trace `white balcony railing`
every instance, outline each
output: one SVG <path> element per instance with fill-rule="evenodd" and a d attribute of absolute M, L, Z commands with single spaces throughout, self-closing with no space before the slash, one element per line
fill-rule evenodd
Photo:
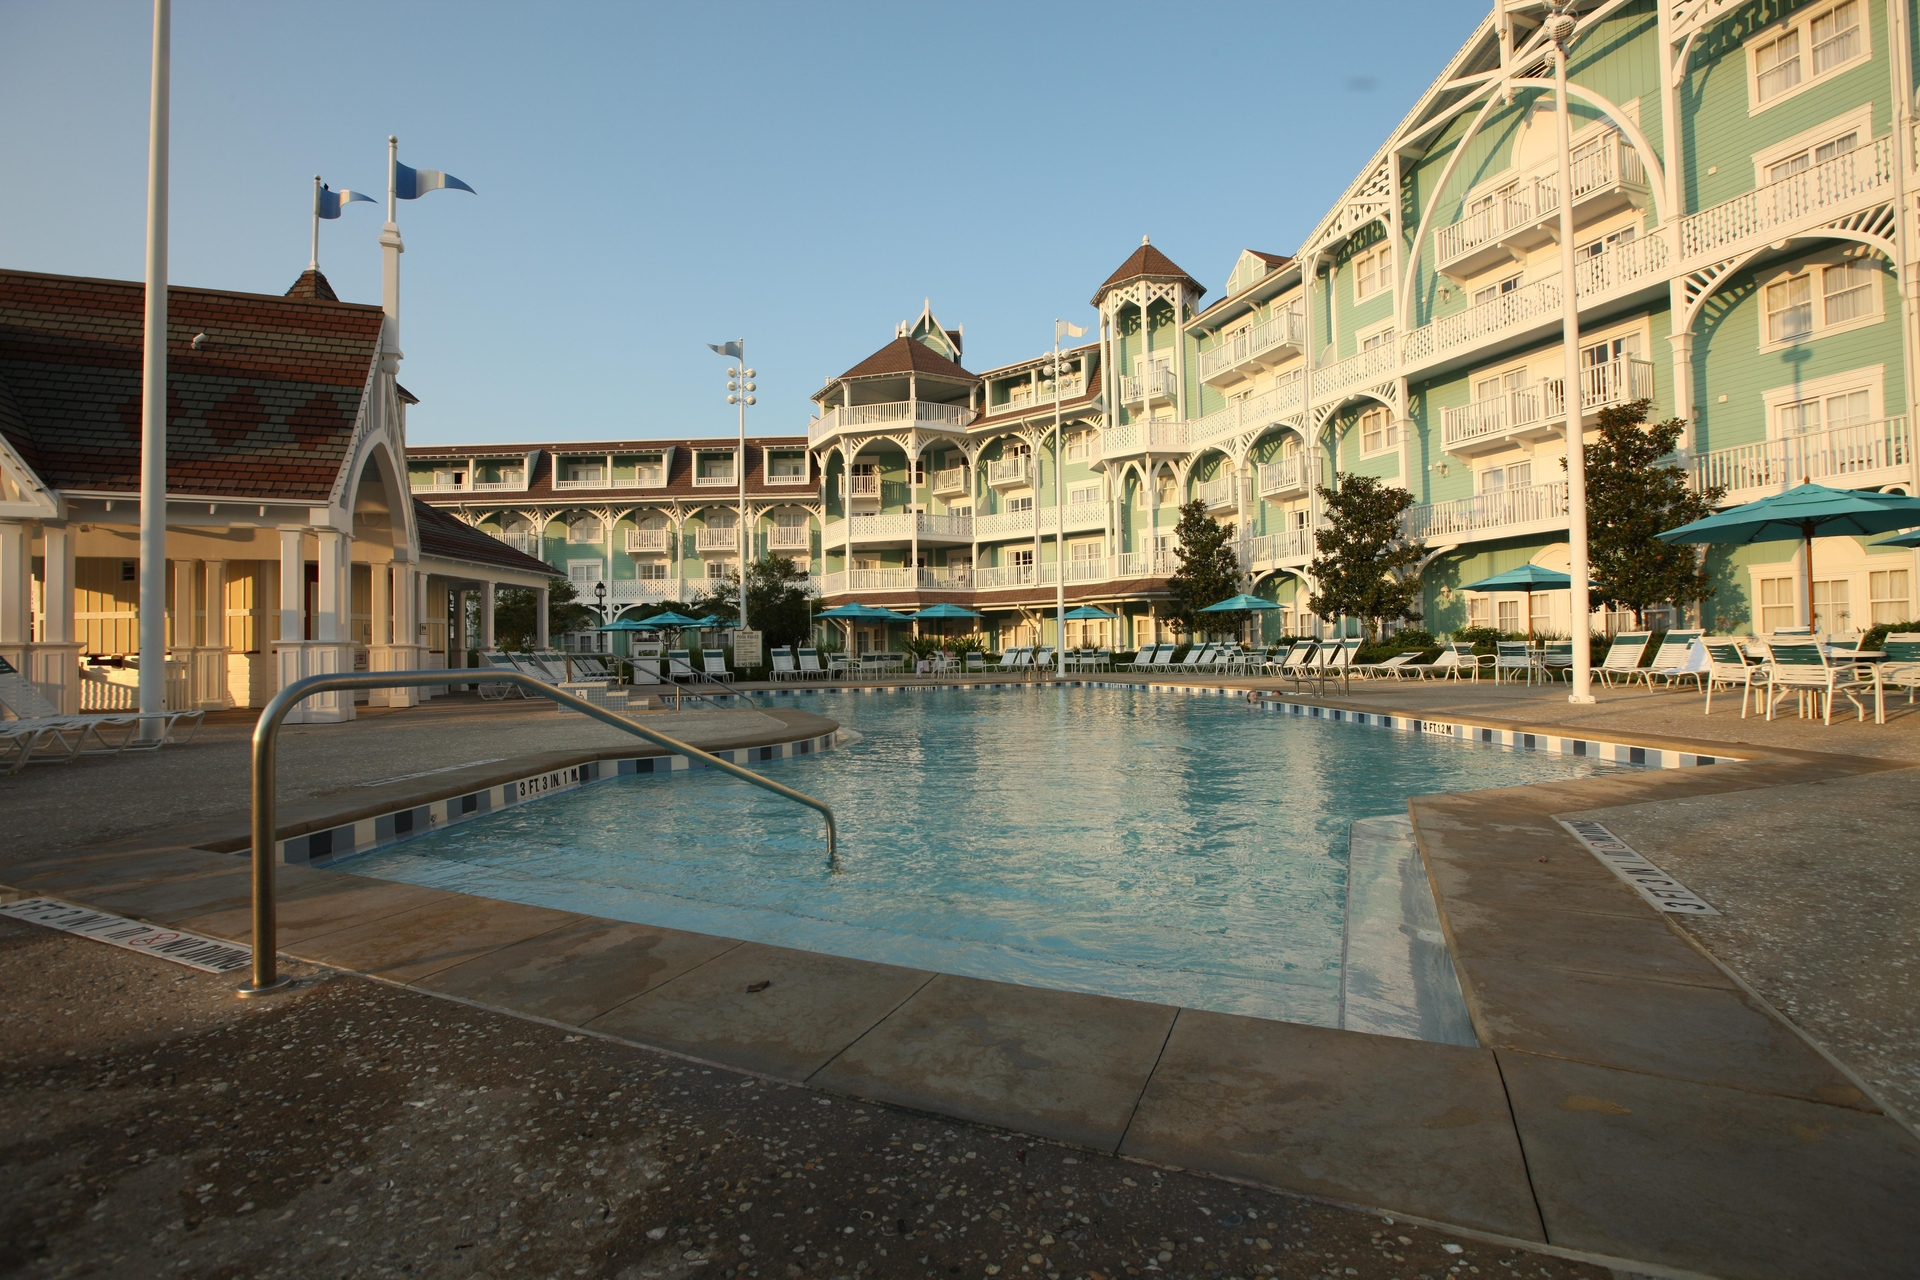
<path fill-rule="evenodd" d="M 1566 417 L 1563 379 L 1553 378 L 1460 407 L 1442 410 L 1442 444 L 1448 450 L 1482 441 L 1494 441 L 1514 432 L 1527 431 Z M 1587 367 L 1582 370 L 1582 412 L 1642 399 L 1650 399 L 1654 396 L 1653 364 L 1645 360 L 1625 358 Z"/>
<path fill-rule="evenodd" d="M 1807 480 L 1848 488 L 1913 479 L 1913 443 L 1904 416 L 1709 451 L 1694 457 L 1690 467 L 1695 488 L 1725 487 L 1730 500 L 1747 501 L 1768 491 L 1780 491 Z"/>
<path fill-rule="evenodd" d="M 1158 452 L 1176 452 L 1188 449 L 1190 423 L 1184 422 L 1136 422 L 1108 428 L 1102 432 L 1101 453 L 1103 457 L 1123 456 L 1147 451 Z"/>
<path fill-rule="evenodd" d="M 696 552 L 736 552 L 739 548 L 739 535 L 736 527 L 721 527 L 719 528 L 703 528 L 696 531 Z"/>
<path fill-rule="evenodd" d="M 890 513 L 855 513 L 847 520 L 836 520 L 826 525 L 822 535 L 823 546 L 844 545 L 850 531 L 854 541 L 910 541 L 916 536 L 929 539 L 971 539 L 974 519 L 971 515 L 894 512 Z"/>
<path fill-rule="evenodd" d="M 987 464 L 989 485 L 1029 483 L 1034 475 L 1031 458 L 1027 454 L 993 461 Z"/>
<path fill-rule="evenodd" d="M 953 467 L 936 471 L 932 478 L 932 492 L 937 496 L 943 496 L 966 493 L 965 467 Z"/>
<path fill-rule="evenodd" d="M 1113 574 L 1118 578 L 1164 576 L 1172 573 L 1176 567 L 1176 557 L 1170 552 L 1131 552 L 1111 557 L 1114 563 Z"/>
<path fill-rule="evenodd" d="M 1306 487 L 1306 469 L 1303 463 L 1304 455 L 1296 453 L 1282 457 L 1278 460 L 1258 465 L 1257 492 L 1261 498 L 1277 497 L 1304 491 Z"/>
<path fill-rule="evenodd" d="M 1556 159 L 1514 179 L 1494 193 L 1490 203 L 1436 233 L 1436 258 L 1442 271 L 1514 235 L 1531 230 L 1560 207 L 1558 163 Z M 1576 207 L 1593 197 L 1621 187 L 1645 187 L 1646 177 L 1640 158 L 1620 133 L 1610 130 L 1575 147 L 1571 157 L 1571 182 Z"/>
<path fill-rule="evenodd" d="M 1121 396 L 1125 403 L 1134 404 L 1159 400 L 1172 401 L 1177 399 L 1177 382 L 1172 369 L 1163 367 L 1154 369 L 1144 374 L 1121 377 Z"/>
<path fill-rule="evenodd" d="M 1397 367 L 1396 343 L 1387 341 L 1313 372 L 1313 398 L 1320 400 L 1357 386 L 1376 381 L 1393 373 Z"/>
<path fill-rule="evenodd" d="M 1750 248 L 1784 239 L 1784 234 L 1840 216 L 1855 204 L 1884 197 L 1895 188 L 1897 169 L 1893 135 L 1796 174 L 1679 219 L 1679 255 L 1682 266 L 1723 260 Z"/>
<path fill-rule="evenodd" d="M 805 466 L 801 465 L 797 468 L 790 467 L 782 468 L 777 466 L 766 474 L 766 483 L 770 486 L 796 486 L 807 485 L 811 478 Z"/>
<path fill-rule="evenodd" d="M 768 530 L 768 547 L 772 550 L 809 550 L 811 546 L 812 532 L 807 525 L 775 525 Z"/>
<path fill-rule="evenodd" d="M 974 575 L 976 588 L 989 589 L 1039 585 L 1040 577 L 1034 565 L 1009 565 L 988 567 L 977 569 Z"/>
<path fill-rule="evenodd" d="M 1239 478 L 1231 473 L 1202 482 L 1195 486 L 1194 497 L 1203 502 L 1210 511 L 1228 507 L 1237 507 L 1239 499 Z"/>
<path fill-rule="evenodd" d="M 1299 312 L 1289 309 L 1282 311 L 1263 322 L 1225 338 L 1219 346 L 1200 355 L 1200 377 L 1203 382 L 1209 382 L 1256 361 L 1261 368 L 1288 353 L 1300 350 L 1304 345 L 1305 323 Z"/>
<path fill-rule="evenodd" d="M 554 489 L 562 491 L 571 490 L 599 490 L 611 487 L 606 479 L 604 471 L 596 471 L 582 477 L 554 479 L 553 484 Z"/>
<path fill-rule="evenodd" d="M 1280 376 L 1272 387 L 1258 395 L 1231 401 L 1220 409 L 1185 424 L 1185 445 L 1195 449 L 1202 448 L 1217 439 L 1237 435 L 1247 428 L 1258 428 L 1300 413 L 1304 406 L 1304 371 L 1296 369 Z"/>
<path fill-rule="evenodd" d="M 977 416 L 965 406 L 911 400 L 907 401 L 835 407 L 808 424 L 809 441 L 816 441 L 842 431 L 872 427 L 885 427 L 908 423 L 924 423 L 946 427 L 966 427 Z"/>
<path fill-rule="evenodd" d="M 1664 280 L 1669 255 L 1667 238 L 1663 233 L 1608 246 L 1604 251 L 1579 258 L 1575 270 L 1577 296 L 1583 299 L 1609 294 L 1622 289 Z"/>
<path fill-rule="evenodd" d="M 671 577 L 638 579 L 616 579 L 609 583 L 609 602 L 614 604 L 649 603 L 678 600 L 684 587 L 683 580 Z"/>
<path fill-rule="evenodd" d="M 514 530 L 499 535 L 499 540 L 518 551 L 538 556 L 539 552 L 538 539 L 528 530 Z"/>
<path fill-rule="evenodd" d="M 1032 384 L 1021 384 L 1010 389 L 1007 402 L 991 405 L 986 412 L 991 415 L 1015 412 L 1033 412 L 1050 406 L 1055 398 L 1052 382 L 1041 382 L 1037 387 Z M 1060 380 L 1059 398 L 1064 401 L 1076 398 L 1084 393 L 1084 382 L 1079 376 Z"/>
<path fill-rule="evenodd" d="M 1539 280 L 1438 319 L 1409 333 L 1404 344 L 1405 363 L 1412 365 L 1473 347 L 1512 331 L 1557 318 L 1564 307 L 1559 275 Z"/>
<path fill-rule="evenodd" d="M 1567 488 L 1565 480 L 1513 487 L 1462 499 L 1412 506 L 1401 515 L 1402 534 L 1410 539 L 1441 539 L 1527 525 L 1551 525 L 1556 521 L 1564 523 L 1567 515 Z"/>
<path fill-rule="evenodd" d="M 1310 531 L 1303 527 L 1285 530 L 1281 532 L 1243 539 L 1239 545 L 1243 568 L 1251 568 L 1257 565 L 1271 565 L 1286 561 L 1297 561 L 1311 559 L 1315 552 L 1313 537 Z"/>
<path fill-rule="evenodd" d="M 736 487 L 738 483 L 736 472 L 733 466 L 729 465 L 723 468 L 701 468 L 696 472 L 693 483 L 697 487 Z"/>
<path fill-rule="evenodd" d="M 878 497 L 881 491 L 881 480 L 877 474 L 854 474 L 848 480 L 847 485 L 849 494 L 856 497 Z"/>
<path fill-rule="evenodd" d="M 664 528 L 628 528 L 625 534 L 625 550 L 630 553 L 664 553 L 668 550 L 672 535 L 671 530 Z"/>

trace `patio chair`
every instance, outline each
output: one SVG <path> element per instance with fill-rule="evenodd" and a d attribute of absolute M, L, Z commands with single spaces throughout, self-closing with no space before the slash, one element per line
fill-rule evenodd
<path fill-rule="evenodd" d="M 1650 641 L 1650 632 L 1618 633 L 1609 648 L 1601 666 L 1595 673 L 1605 685 L 1618 681 L 1629 684 L 1637 677 L 1640 661 Z"/>
<path fill-rule="evenodd" d="M 1187 654 L 1180 661 L 1167 664 L 1167 669 L 1180 673 L 1190 673 L 1197 670 L 1202 664 L 1211 661 L 1212 646 L 1196 644 L 1189 647 Z"/>
<path fill-rule="evenodd" d="M 1865 706 L 1857 696 L 1860 691 L 1873 689 L 1873 680 L 1859 677 L 1860 663 L 1833 664 L 1818 643 L 1812 639 L 1768 640 L 1768 659 L 1766 675 L 1767 720 L 1774 720 L 1777 704 L 1791 693 L 1804 699 L 1809 693 L 1813 696 L 1818 714 L 1824 701 L 1823 722 L 1830 726 L 1833 698 L 1836 693 L 1846 696 L 1854 705 L 1861 721 L 1865 720 Z"/>
<path fill-rule="evenodd" d="M 825 679 L 829 673 L 821 666 L 817 649 L 808 647 L 800 647 L 797 652 L 797 669 L 795 678 L 800 680 Z"/>
<path fill-rule="evenodd" d="M 1382 662 L 1358 664 L 1353 664 L 1349 669 L 1354 674 L 1369 678 L 1382 677 L 1392 677 L 1397 679 L 1402 670 L 1414 662 L 1418 655 L 1415 651 L 1408 651 L 1393 656 Z"/>
<path fill-rule="evenodd" d="M 205 711 L 169 711 L 145 714 L 136 711 L 68 714 L 61 712 L 5 658 L 0 656 L 0 706 L 12 714 L 21 734 L 35 728 L 45 732 L 23 747 L 35 761 L 84 755 L 111 755 L 130 750 L 154 750 L 167 743 L 189 741 L 204 718 Z M 159 735 L 144 739 L 139 735 L 144 721 L 159 721 Z M 178 735 L 181 723 L 188 725 L 184 736 Z"/>
<path fill-rule="evenodd" d="M 797 679 L 799 675 L 791 649 L 787 647 L 776 647 L 771 652 L 771 680 L 776 683 Z"/>
<path fill-rule="evenodd" d="M 1690 655 L 1693 642 L 1703 635 L 1703 630 L 1671 630 L 1667 632 L 1649 667 L 1637 670 L 1634 674 L 1651 689 L 1654 678 L 1659 678 L 1669 685 L 1690 675 L 1698 677 L 1704 673 L 1683 671 Z"/>
<path fill-rule="evenodd" d="M 1113 667 L 1113 655 L 1110 649 L 1097 649 L 1093 651 L 1092 670 L 1099 671 L 1111 671 Z"/>
<path fill-rule="evenodd" d="M 836 653 L 829 656 L 828 679 L 843 679 L 859 672 L 859 658 L 843 653 Z"/>
<path fill-rule="evenodd" d="M 1360 637 L 1350 637 L 1333 642 L 1332 651 L 1325 656 L 1325 673 L 1328 678 L 1338 673 L 1344 684 L 1350 676 L 1352 660 L 1364 641 Z"/>
<path fill-rule="evenodd" d="M 1460 678 L 1466 672 L 1468 678 L 1476 679 L 1480 664 L 1478 655 L 1473 655 L 1471 642 L 1452 641 L 1442 646 L 1441 652 L 1433 662 L 1409 664 L 1400 669 L 1423 679 L 1429 677 L 1444 679 Z"/>
<path fill-rule="evenodd" d="M 1497 685 L 1504 672 L 1514 672 L 1516 680 L 1523 676 L 1531 685 L 1536 668 L 1535 658 L 1530 645 L 1523 641 L 1497 641 L 1493 667 L 1493 679 Z"/>
<path fill-rule="evenodd" d="M 676 683 L 694 677 L 695 671 L 691 663 L 690 650 L 684 649 L 667 650 L 664 655 L 664 674 L 668 680 Z"/>
<path fill-rule="evenodd" d="M 986 655 L 978 651 L 969 651 L 964 658 L 964 670 L 966 674 L 984 674 L 986 670 Z"/>
<path fill-rule="evenodd" d="M 1907 687 L 1909 706 L 1915 701 L 1916 690 L 1920 688 L 1920 632 L 1889 633 L 1882 647 L 1888 657 L 1879 667 L 1879 676 L 1883 686 Z"/>
<path fill-rule="evenodd" d="M 1266 663 L 1265 675 L 1274 676 L 1284 676 L 1293 667 L 1308 660 L 1312 653 L 1317 647 L 1317 642 L 1305 640 L 1297 640 L 1283 653 L 1278 653 Z"/>
<path fill-rule="evenodd" d="M 1705 687 L 1705 708 L 1703 714 L 1711 714 L 1712 695 L 1719 688 L 1737 686 L 1742 690 L 1741 718 L 1746 718 L 1750 699 L 1756 680 L 1765 681 L 1765 666 L 1749 661 L 1739 640 L 1733 637 L 1705 637 L 1702 642 L 1708 655 L 1708 664 L 1702 682 Z"/>
<path fill-rule="evenodd" d="M 1559 674 L 1564 673 L 1570 681 L 1573 661 L 1573 640 L 1565 641 L 1546 641 L 1539 656 L 1540 670 L 1543 679 L 1550 682 Z"/>

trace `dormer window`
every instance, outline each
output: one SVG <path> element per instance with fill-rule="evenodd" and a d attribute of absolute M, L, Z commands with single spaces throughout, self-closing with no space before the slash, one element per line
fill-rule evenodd
<path fill-rule="evenodd" d="M 701 486 L 716 486 L 733 484 L 735 480 L 735 457 L 730 453 L 704 453 L 696 456 L 695 484 Z"/>
<path fill-rule="evenodd" d="M 808 457 L 803 451 L 771 452 L 767 455 L 767 482 L 771 484 L 805 484 L 808 479 Z"/>
<path fill-rule="evenodd" d="M 604 465 L 598 462 L 569 462 L 565 468 L 564 479 L 573 484 L 599 484 L 604 482 Z"/>

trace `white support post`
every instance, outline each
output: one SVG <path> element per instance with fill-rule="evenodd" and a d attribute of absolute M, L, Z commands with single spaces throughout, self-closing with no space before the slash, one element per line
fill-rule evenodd
<path fill-rule="evenodd" d="M 494 581 L 482 581 L 479 611 L 479 647 L 482 652 L 492 651 L 495 647 L 495 636 L 494 621 L 497 585 Z"/>
<path fill-rule="evenodd" d="M 535 589 L 535 619 L 534 648 L 543 651 L 550 647 L 549 632 L 549 588 L 542 586 Z"/>
<path fill-rule="evenodd" d="M 139 710 L 155 718 L 141 721 L 140 736 L 151 739 L 163 734 L 167 677 L 164 603 L 165 599 L 168 394 L 167 315 L 170 111 L 170 0 L 154 0 L 150 97 L 149 176 L 147 207 L 139 531 Z"/>
<path fill-rule="evenodd" d="M 1584 451 L 1583 386 L 1580 363 L 1578 301 L 1572 283 L 1576 278 L 1571 167 L 1571 100 L 1567 90 L 1567 43 L 1574 27 L 1574 18 L 1562 14 L 1548 20 L 1564 28 L 1554 44 L 1554 71 L 1556 82 L 1556 125 L 1558 156 L 1560 260 L 1563 302 L 1564 403 L 1566 414 L 1567 468 L 1569 520 L 1570 628 L 1573 641 L 1571 703 L 1584 704 L 1595 702 L 1591 684 L 1589 574 Z"/>

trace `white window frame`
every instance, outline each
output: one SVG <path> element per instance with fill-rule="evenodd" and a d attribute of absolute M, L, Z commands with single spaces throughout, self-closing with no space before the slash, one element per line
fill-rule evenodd
<path fill-rule="evenodd" d="M 1850 245 L 1823 250 L 1755 277 L 1760 312 L 1758 322 L 1760 352 L 1779 351 L 1822 338 L 1876 325 L 1887 319 L 1884 259 L 1862 247 Z M 1826 315 L 1825 270 L 1843 265 L 1868 268 L 1869 273 L 1881 277 L 1868 291 L 1868 307 L 1859 316 L 1829 324 Z M 1796 336 L 1775 340 L 1771 336 L 1767 307 L 1769 287 L 1802 275 L 1809 277 L 1810 328 Z"/>
<path fill-rule="evenodd" d="M 1766 438 L 1770 440 L 1784 438 L 1781 410 L 1791 405 L 1861 390 L 1868 392 L 1868 422 L 1879 422 L 1885 419 L 1885 397 L 1886 365 L 1877 364 L 1825 377 L 1765 390 L 1761 395 L 1766 424 Z M 1822 431 L 1828 429 L 1823 407 Z"/>
<path fill-rule="evenodd" d="M 1394 341 L 1394 319 L 1388 319 L 1355 331 L 1354 340 L 1355 344 L 1354 353 L 1359 354 L 1371 349 L 1369 343 L 1374 346 L 1391 345 Z"/>
<path fill-rule="evenodd" d="M 1390 291 L 1394 285 L 1395 259 L 1393 242 L 1388 240 L 1352 258 L 1355 302 L 1369 299 L 1383 292 Z M 1371 284 L 1370 288 L 1362 288 L 1363 284 Z"/>
<path fill-rule="evenodd" d="M 737 449 L 695 449 L 693 460 L 693 483 L 695 487 L 738 487 L 738 472 L 741 462 Z M 727 458 L 732 460 L 732 467 L 726 477 L 708 477 L 702 474 L 703 462 L 709 458 Z"/>
<path fill-rule="evenodd" d="M 596 516 L 583 516 L 567 522 L 567 542 L 572 545 L 594 545 L 600 543 L 604 538 L 606 522 L 603 518 Z M 594 524 L 594 531 L 591 536 L 581 536 L 576 534 L 576 529 L 583 527 L 590 521 Z"/>
<path fill-rule="evenodd" d="M 1367 407 L 1355 417 L 1353 430 L 1359 445 L 1361 458 L 1371 458 L 1398 451 L 1400 425 L 1390 408 L 1384 405 L 1375 404 Z M 1382 442 L 1371 449 L 1365 444 L 1369 421 L 1380 421 L 1379 433 Z"/>
<path fill-rule="evenodd" d="M 1069 506 L 1102 501 L 1101 485 L 1097 482 L 1076 486 L 1067 489 L 1067 502 Z"/>
<path fill-rule="evenodd" d="M 1838 0 L 1837 3 L 1809 7 L 1757 32 L 1745 42 L 1749 117 L 1753 116 L 1798 96 L 1811 88 L 1868 62 L 1873 56 L 1872 9 L 1869 0 Z M 1859 18 L 1858 31 L 1859 49 L 1845 61 L 1816 72 L 1813 63 L 1815 53 L 1812 27 L 1815 20 L 1827 17 L 1848 3 L 1854 4 Z M 1801 77 L 1797 84 L 1762 101 L 1759 86 L 1759 58 L 1762 50 L 1771 47 L 1791 33 L 1798 33 Z"/>
<path fill-rule="evenodd" d="M 762 462 L 764 482 L 770 486 L 803 485 L 809 483 L 811 476 L 811 453 L 805 450 L 785 448 L 762 448 L 763 457 Z M 800 460 L 800 476 L 776 476 L 773 470 L 774 457 L 776 453 L 784 455 L 798 453 Z"/>
<path fill-rule="evenodd" d="M 1867 103 L 1752 154 L 1756 187 L 1769 185 L 1768 172 L 1771 168 L 1799 154 L 1812 152 L 1819 147 L 1851 133 L 1859 136 L 1858 149 L 1867 149 L 1874 139 L 1871 103 Z"/>
<path fill-rule="evenodd" d="M 567 562 L 566 569 L 569 581 L 576 585 L 590 585 L 604 580 L 604 560 L 571 559 Z"/>

